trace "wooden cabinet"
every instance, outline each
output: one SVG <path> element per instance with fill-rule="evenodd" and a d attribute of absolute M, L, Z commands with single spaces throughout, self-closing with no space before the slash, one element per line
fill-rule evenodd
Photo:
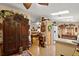
<path fill-rule="evenodd" d="M 12 16 L 10 16 L 5 18 L 3 24 L 3 55 L 11 55 L 19 52 L 19 48 L 22 47 L 23 47 L 23 51 L 24 50 L 29 48 L 29 24 L 27 20 L 21 15 L 16 14 Z"/>
<path fill-rule="evenodd" d="M 46 28 L 45 21 L 42 21 L 41 24 L 41 32 L 45 32 L 46 30 Z"/>
<path fill-rule="evenodd" d="M 17 36 L 17 32 L 16 29 L 17 31 L 16 26 L 17 28 L 16 23 L 13 24 L 12 20 L 11 22 L 11 18 L 10 21 L 5 21 L 7 20 L 4 21 L 3 32 L 3 49 L 4 47 L 3 51 L 4 55 L 8 55 L 13 54 L 18 52 L 19 45 L 20 39 L 16 38 L 19 36 Z"/>
<path fill-rule="evenodd" d="M 39 46 L 44 47 L 46 46 L 45 41 L 46 43 L 46 38 L 43 34 L 39 33 Z"/>
<path fill-rule="evenodd" d="M 20 32 L 21 30 L 20 35 L 21 46 L 23 46 L 24 51 L 27 47 L 28 50 L 29 46 L 28 47 L 29 43 L 29 28 L 28 30 L 29 26 L 30 25 L 25 24 L 21 24 L 20 27 Z"/>
<path fill-rule="evenodd" d="M 2 52 L 3 50 L 3 46 L 1 42 L 0 45 L 0 56 L 4 53 Z"/>

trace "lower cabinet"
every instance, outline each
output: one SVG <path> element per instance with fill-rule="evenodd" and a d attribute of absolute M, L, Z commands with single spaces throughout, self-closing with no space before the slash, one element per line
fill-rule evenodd
<path fill-rule="evenodd" d="M 56 56 L 73 56 L 75 52 L 76 45 L 69 44 L 65 43 L 57 42 L 56 45 Z"/>

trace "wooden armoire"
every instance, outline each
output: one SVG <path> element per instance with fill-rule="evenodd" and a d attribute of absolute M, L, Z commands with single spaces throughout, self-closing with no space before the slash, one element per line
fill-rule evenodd
<path fill-rule="evenodd" d="M 26 17 L 25 19 L 23 15 L 15 14 L 14 15 L 6 17 L 3 22 L 3 55 L 6 55 L 4 56 L 8 55 L 12 55 L 18 53 L 20 49 L 20 47 L 24 50 L 30 49 L 29 48 L 29 44 L 30 46 L 29 39 L 29 21 Z"/>

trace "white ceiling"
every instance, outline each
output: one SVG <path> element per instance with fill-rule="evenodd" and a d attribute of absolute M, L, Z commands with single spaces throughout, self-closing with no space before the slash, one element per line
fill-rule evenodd
<path fill-rule="evenodd" d="M 51 19 L 54 20 L 58 21 L 62 21 L 64 19 L 61 20 L 57 19 L 53 19 L 56 17 L 49 14 L 53 13 L 65 10 L 69 10 L 70 12 L 70 13 L 65 15 L 61 15 L 62 17 L 67 16 L 73 16 L 75 18 L 73 20 L 77 21 L 78 23 L 79 19 L 79 4 L 77 3 L 50 3 L 49 6 L 42 6 L 35 3 L 36 4 L 33 3 L 31 7 L 29 7 L 31 8 L 27 10 L 27 8 L 26 10 L 22 3 L 12 3 L 14 4 L 10 3 L 11 4 L 4 4 L 2 5 L 9 6 L 15 8 L 17 8 L 29 13 L 34 17 L 36 18 L 32 20 L 36 21 L 39 20 L 40 17 L 42 16 L 46 16 L 46 17 Z M 66 18 L 65 20 L 62 22 L 66 22 Z M 73 21 L 71 20 L 70 20 L 71 22 Z M 61 16 L 56 16 L 59 17 Z"/>
<path fill-rule="evenodd" d="M 45 16 L 53 20 L 62 21 L 64 20 L 62 19 L 63 20 L 55 19 L 53 18 L 58 17 L 60 16 L 53 16 L 49 14 L 61 11 L 68 10 L 70 11 L 70 13 L 65 15 L 61 15 L 62 17 L 67 16 L 65 17 L 69 16 L 73 16 L 75 21 L 77 21 L 75 20 L 79 21 L 79 4 L 75 3 L 74 4 L 72 3 L 51 3 L 51 5 L 50 3 L 48 7 L 47 7 L 36 5 L 38 4 L 33 4 L 31 8 L 28 10 L 30 13 L 40 16 Z M 70 21 L 72 22 L 71 19 Z M 65 19 L 64 21 L 66 21 Z M 30 11 L 31 11 L 32 12 L 30 12 Z"/>

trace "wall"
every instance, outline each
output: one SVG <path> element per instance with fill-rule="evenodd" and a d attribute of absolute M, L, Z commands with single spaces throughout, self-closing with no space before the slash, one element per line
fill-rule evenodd
<path fill-rule="evenodd" d="M 35 15 L 31 15 L 31 28 L 34 26 L 37 30 L 38 25 L 36 23 L 40 21 L 41 19 L 40 18 L 42 17 Z"/>

